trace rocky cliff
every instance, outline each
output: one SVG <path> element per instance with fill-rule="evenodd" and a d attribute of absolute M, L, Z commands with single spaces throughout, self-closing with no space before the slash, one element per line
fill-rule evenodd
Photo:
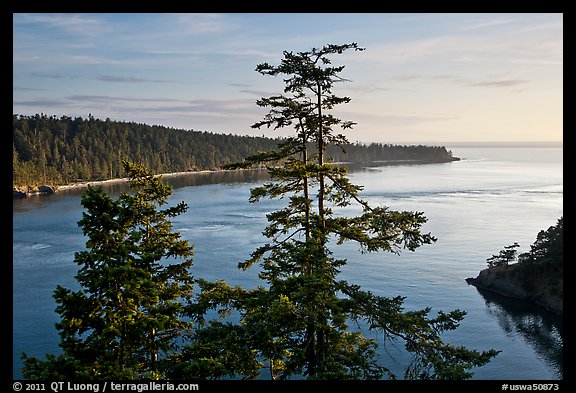
<path fill-rule="evenodd" d="M 549 284 L 550 280 L 546 278 L 531 278 L 527 279 L 518 273 L 519 269 L 518 263 L 513 265 L 496 267 L 482 270 L 476 278 L 467 278 L 466 282 L 470 285 L 483 289 L 492 291 L 501 295 L 534 303 L 558 315 L 563 316 L 563 296 L 562 298 L 563 282 L 561 278 L 553 290 Z"/>

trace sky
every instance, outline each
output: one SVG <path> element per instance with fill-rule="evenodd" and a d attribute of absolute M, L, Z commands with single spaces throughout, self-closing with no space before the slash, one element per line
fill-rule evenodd
<path fill-rule="evenodd" d="M 346 66 L 340 75 L 349 81 L 334 85 L 333 94 L 351 97 L 351 102 L 337 107 L 333 114 L 343 120 L 357 122 L 353 129 L 343 132 L 351 142 L 413 143 L 491 141 L 563 141 L 563 13 L 275 13 L 128 13 L 88 14 L 13 13 L 13 113 L 22 115 L 77 116 L 161 125 L 180 129 L 249 135 L 283 136 L 291 134 L 293 130 L 252 129 L 251 125 L 261 120 L 268 111 L 255 105 L 257 99 L 283 93 L 283 78 L 262 75 L 254 70 L 259 63 L 280 64 L 284 52 L 303 52 L 329 44 L 357 43 L 364 51 L 348 51 L 332 57 L 332 64 Z"/>

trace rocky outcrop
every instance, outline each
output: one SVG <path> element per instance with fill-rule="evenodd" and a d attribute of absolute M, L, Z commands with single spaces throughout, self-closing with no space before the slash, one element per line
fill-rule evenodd
<path fill-rule="evenodd" d="M 544 280 L 539 280 L 539 282 L 530 282 L 527 286 L 527 283 L 520 280 L 512 273 L 515 267 L 513 264 L 509 266 L 497 267 L 482 270 L 476 278 L 467 278 L 465 282 L 478 288 L 491 291 L 507 297 L 528 301 L 543 307 L 547 310 L 558 315 L 563 316 L 563 300 L 561 296 L 556 296 L 547 291 Z"/>
<path fill-rule="evenodd" d="M 13 186 L 13 198 L 26 198 L 27 196 L 27 190 L 24 189 L 19 187 Z"/>
<path fill-rule="evenodd" d="M 28 186 L 24 187 L 13 186 L 13 198 L 26 198 L 33 195 L 44 194 L 54 194 L 57 190 L 56 186 L 41 185 L 37 187 L 32 187 Z"/>
<path fill-rule="evenodd" d="M 53 186 L 41 185 L 42 186 L 38 186 L 38 190 L 40 193 L 47 194 L 53 194 L 56 192 L 57 188 Z"/>

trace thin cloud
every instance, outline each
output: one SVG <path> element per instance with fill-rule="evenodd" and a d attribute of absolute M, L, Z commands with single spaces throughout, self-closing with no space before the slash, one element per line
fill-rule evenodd
<path fill-rule="evenodd" d="M 69 101 L 65 100 L 51 99 L 37 99 L 35 100 L 13 101 L 13 105 L 25 106 L 34 107 L 38 107 L 42 108 L 43 107 L 64 106 L 68 106 Z"/>
<path fill-rule="evenodd" d="M 456 75 L 454 74 L 446 74 L 424 75 L 408 74 L 406 75 L 400 75 L 392 77 L 391 80 L 403 82 L 411 82 L 415 81 L 420 83 L 425 82 L 445 81 L 462 86 L 484 87 L 507 88 L 521 86 L 530 82 L 529 80 L 521 79 L 507 79 L 497 78 L 497 75 L 489 76 L 489 79 L 479 80 L 474 81 L 474 79 Z"/>
<path fill-rule="evenodd" d="M 349 59 L 350 62 L 376 62 L 386 64 L 401 64 L 425 61 L 440 60 L 445 64 L 450 63 L 457 63 L 484 62 L 497 59 L 501 64 L 513 64 L 521 61 L 524 64 L 541 64 L 541 60 L 545 59 L 551 64 L 562 65 L 563 45 L 562 26 L 561 22 L 541 24 L 539 29 L 522 30 L 522 24 L 502 21 L 499 29 L 473 29 L 467 32 L 457 31 L 444 31 L 440 34 L 396 42 L 391 42 L 373 46 L 368 50 Z"/>
<path fill-rule="evenodd" d="M 78 103 L 98 105 L 107 104 L 121 105 L 126 109 L 136 109 L 140 111 L 153 112 L 218 112 L 245 111 L 247 106 L 254 106 L 253 100 L 242 99 L 234 100 L 211 100 L 205 99 L 189 100 L 166 98 L 149 98 L 127 97 L 100 95 L 72 95 L 66 97 L 57 103 L 77 104 Z M 30 105 L 41 105 L 50 102 L 54 104 L 55 100 L 49 101 L 38 100 L 36 101 L 20 102 L 17 104 Z M 141 103 L 153 104 L 142 108 Z"/>
<path fill-rule="evenodd" d="M 13 89 L 15 91 L 44 91 L 47 89 L 36 88 L 26 87 L 18 86 L 14 86 Z"/>
<path fill-rule="evenodd" d="M 63 75 L 59 73 L 53 72 L 31 72 L 27 75 L 38 78 L 55 79 L 75 79 L 78 77 L 71 75 Z"/>
<path fill-rule="evenodd" d="M 101 76 L 96 76 L 94 79 L 105 82 L 118 82 L 122 83 L 126 82 L 131 83 L 136 83 L 147 82 L 147 80 L 142 78 L 133 77 L 127 76 L 123 76 L 103 75 L 99 75 Z"/>
<path fill-rule="evenodd" d="M 199 13 L 201 14 L 177 14 L 177 23 L 184 28 L 186 33 L 191 34 L 210 34 L 221 33 L 229 31 L 234 27 L 227 15 L 217 14 Z"/>
<path fill-rule="evenodd" d="M 250 94 L 250 95 L 260 97 L 266 97 L 270 96 L 277 95 L 277 93 L 272 93 L 267 91 L 250 89 L 240 89 L 239 92 Z"/>
<path fill-rule="evenodd" d="M 411 74 L 409 75 L 401 75 L 395 76 L 390 79 L 394 80 L 401 81 L 403 82 L 408 81 L 420 80 L 426 77 L 422 75 L 417 75 Z"/>
<path fill-rule="evenodd" d="M 157 79 L 152 79 L 142 78 L 131 76 L 104 75 L 90 76 L 64 75 L 60 73 L 52 72 L 30 72 L 29 75 L 33 77 L 51 79 L 80 79 L 78 78 L 86 79 L 90 79 L 99 81 L 103 82 L 124 83 L 174 83 L 174 81 Z"/>
<path fill-rule="evenodd" d="M 103 20 L 84 15 L 74 14 L 58 14 L 36 13 L 30 13 L 26 14 L 14 14 L 13 20 L 15 25 L 34 24 L 64 30 L 75 34 L 88 35 L 101 34 L 110 31 L 111 29 Z"/>
<path fill-rule="evenodd" d="M 125 62 L 118 60 L 110 58 L 100 56 L 86 55 L 65 55 L 65 61 L 69 63 L 84 65 L 96 64 L 97 65 L 120 65 Z"/>
<path fill-rule="evenodd" d="M 424 80 L 426 81 L 433 80 L 431 81 L 442 80 L 456 80 L 460 78 L 456 75 L 452 74 L 435 74 L 431 75 L 419 74 L 407 74 L 405 75 L 398 75 L 391 78 L 392 80 L 405 82 L 414 81 L 420 81 Z"/>
<path fill-rule="evenodd" d="M 346 87 L 349 90 L 357 92 L 365 93 L 369 93 L 395 90 L 391 88 L 379 86 L 375 84 L 356 84 L 354 85 L 350 85 Z"/>
<path fill-rule="evenodd" d="M 467 25 L 459 29 L 459 31 L 467 31 L 483 29 L 489 28 L 493 28 L 497 26 L 508 25 L 518 21 L 514 19 L 487 19 L 485 20 L 473 21 L 469 21 Z"/>
<path fill-rule="evenodd" d="M 511 79 L 507 80 L 494 80 L 482 81 L 468 84 L 471 86 L 488 87 L 505 88 L 514 87 L 528 83 L 529 81 L 525 80 L 515 79 Z"/>
<path fill-rule="evenodd" d="M 414 113 L 398 114 L 389 114 L 385 113 L 377 114 L 372 114 L 362 113 L 362 120 L 357 127 L 359 130 L 367 126 L 362 124 L 380 124 L 385 125 L 388 127 L 403 127 L 412 126 L 420 124 L 427 124 L 431 122 L 446 122 L 461 119 L 460 114 L 446 113 Z M 354 112 L 344 111 L 341 115 L 346 118 L 358 118 L 358 114 Z"/>
<path fill-rule="evenodd" d="M 65 98 L 71 101 L 97 102 L 156 102 L 184 102 L 186 101 L 178 99 L 162 98 L 144 98 L 124 97 L 101 95 L 73 95 Z"/>
<path fill-rule="evenodd" d="M 94 77 L 94 79 L 103 82 L 124 83 L 170 83 L 173 81 L 165 80 L 149 79 L 141 78 L 130 76 L 126 76 L 105 75 L 101 75 Z"/>
<path fill-rule="evenodd" d="M 206 99 L 199 99 L 197 100 L 193 100 L 187 101 L 193 106 L 193 110 L 198 111 L 210 111 L 208 112 L 217 111 L 225 113 L 232 110 L 245 111 L 247 106 L 254 106 L 253 100 L 249 99 L 220 100 Z"/>

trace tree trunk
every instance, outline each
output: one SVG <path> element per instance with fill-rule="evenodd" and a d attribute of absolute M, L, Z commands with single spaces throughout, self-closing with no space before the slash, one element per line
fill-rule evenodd
<path fill-rule="evenodd" d="M 319 81 L 317 81 L 317 85 L 318 89 L 316 93 L 317 95 L 318 121 L 318 133 L 317 137 L 318 151 L 318 165 L 320 166 L 324 165 L 324 151 L 325 149 L 323 137 L 322 110 L 321 103 L 322 105 L 322 88 Z M 324 215 L 325 184 L 324 175 L 319 175 L 319 193 L 318 200 L 319 208 L 318 206 L 321 227 L 325 228 Z"/>
<path fill-rule="evenodd" d="M 304 192 L 304 196 L 306 200 L 305 215 L 305 237 L 307 244 L 310 239 L 310 207 L 308 203 L 309 199 L 309 184 L 307 171 L 303 179 L 304 185 L 303 184 Z M 302 123 L 302 119 L 298 119 L 300 120 L 300 126 L 302 130 L 303 134 L 302 139 L 302 160 L 305 167 L 306 167 L 308 159 L 307 148 L 307 143 L 306 136 L 304 130 L 304 126 Z"/>
<path fill-rule="evenodd" d="M 308 323 L 306 330 L 306 341 L 305 355 L 307 367 L 306 374 L 309 376 L 314 376 L 316 373 L 317 358 L 315 345 L 316 337 L 314 326 L 314 323 Z"/>

